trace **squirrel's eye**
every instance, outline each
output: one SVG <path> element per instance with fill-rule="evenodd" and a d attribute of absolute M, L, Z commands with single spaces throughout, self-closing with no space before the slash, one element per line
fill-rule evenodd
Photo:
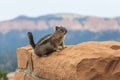
<path fill-rule="evenodd" d="M 63 31 L 64 30 L 60 30 L 58 31 L 62 33 Z"/>

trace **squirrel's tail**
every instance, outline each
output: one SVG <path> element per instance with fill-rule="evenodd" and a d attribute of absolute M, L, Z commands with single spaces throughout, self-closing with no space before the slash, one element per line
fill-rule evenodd
<path fill-rule="evenodd" d="M 34 42 L 33 36 L 31 32 L 28 32 L 28 35 L 29 43 L 34 49 L 36 45 Z"/>

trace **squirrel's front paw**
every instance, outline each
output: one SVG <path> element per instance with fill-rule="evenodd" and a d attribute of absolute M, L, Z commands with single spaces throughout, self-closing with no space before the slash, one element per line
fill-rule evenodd
<path fill-rule="evenodd" d="M 58 52 L 60 52 L 60 49 L 55 50 Z"/>
<path fill-rule="evenodd" d="M 58 48 L 54 48 L 54 52 L 55 51 L 59 52 L 61 50 Z"/>
<path fill-rule="evenodd" d="M 64 49 L 68 47 L 64 46 L 61 48 Z"/>
<path fill-rule="evenodd" d="M 63 49 L 67 48 L 67 46 L 66 47 L 65 45 Z"/>

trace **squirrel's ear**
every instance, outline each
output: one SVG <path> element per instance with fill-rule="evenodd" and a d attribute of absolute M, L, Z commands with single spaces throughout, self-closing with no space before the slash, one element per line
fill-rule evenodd
<path fill-rule="evenodd" d="M 56 26 L 55 29 L 58 30 L 59 28 L 60 27 Z"/>

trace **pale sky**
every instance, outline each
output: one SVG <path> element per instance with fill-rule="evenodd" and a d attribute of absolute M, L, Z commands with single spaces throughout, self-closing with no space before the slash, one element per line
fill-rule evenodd
<path fill-rule="evenodd" d="M 32 17 L 34 17 L 50 14 L 55 13 L 53 14 L 58 13 L 72 13 L 79 14 L 87 16 L 91 16 L 106 17 L 117 17 L 119 16 L 120 18 L 120 0 L 0 0 L 0 21 L 3 21 L 12 19 L 20 15 L 24 15 Z"/>

